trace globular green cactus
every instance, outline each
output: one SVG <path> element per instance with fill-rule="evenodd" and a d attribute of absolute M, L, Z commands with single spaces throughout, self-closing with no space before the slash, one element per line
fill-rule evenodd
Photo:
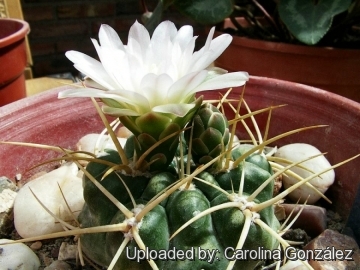
<path fill-rule="evenodd" d="M 82 228 L 107 225 L 122 226 L 116 231 L 81 235 L 82 248 L 86 255 L 100 265 L 113 267 L 120 269 L 225 269 L 229 266 L 234 269 L 252 269 L 262 260 L 234 260 L 234 252 L 240 249 L 255 250 L 259 247 L 269 250 L 278 249 L 279 243 L 275 235 L 280 226 L 275 216 L 272 204 L 266 203 L 272 198 L 273 190 L 272 169 L 264 156 L 254 153 L 235 166 L 215 171 L 210 167 L 225 155 L 229 136 L 227 119 L 212 105 L 204 103 L 194 117 L 193 135 L 186 134 L 187 147 L 197 144 L 206 137 L 213 150 L 204 153 L 206 163 L 186 174 L 178 168 L 169 168 L 158 173 L 131 175 L 111 170 L 113 164 L 122 164 L 119 155 L 116 151 L 109 151 L 107 155 L 100 157 L 101 162 L 95 160 L 87 165 L 88 175 L 84 177 L 84 196 L 86 203 L 79 217 Z M 234 161 L 248 150 L 247 146 L 240 145 L 230 150 Z M 117 206 L 95 185 L 95 178 L 118 202 Z M 214 142 L 210 143 L 212 137 L 202 134 L 215 134 Z M 196 164 L 203 159 L 197 154 Z M 146 254 L 151 257 L 141 257 Z"/>
<path fill-rule="evenodd" d="M 198 112 L 193 119 L 193 129 L 186 130 L 185 135 L 188 145 L 192 140 L 192 157 L 196 164 L 205 164 L 220 155 L 228 143 L 229 139 L 229 126 L 226 118 L 215 106 L 209 103 L 204 103 L 200 108 Z"/>
<path fill-rule="evenodd" d="M 153 172 L 166 169 L 172 161 L 178 146 L 178 142 L 181 131 L 199 108 L 202 102 L 202 98 L 200 97 L 193 102 L 194 106 L 185 116 L 179 117 L 175 115 L 153 112 L 149 112 L 140 116 L 120 116 L 119 119 L 134 135 L 129 139 L 128 144 L 131 144 L 131 151 L 128 151 L 130 158 L 137 158 L 144 155 L 145 157 L 143 161 L 139 164 L 136 170 Z"/>

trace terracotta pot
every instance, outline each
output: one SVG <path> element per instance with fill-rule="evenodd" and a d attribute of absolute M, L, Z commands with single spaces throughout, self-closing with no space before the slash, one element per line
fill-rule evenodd
<path fill-rule="evenodd" d="M 328 127 L 314 129 L 292 135 L 272 144 L 279 146 L 289 143 L 296 142 L 310 143 L 317 147 L 323 152 L 328 152 L 327 157 L 330 163 L 334 164 L 360 153 L 360 104 L 356 102 L 323 90 L 299 84 L 267 78 L 252 77 L 246 86 L 245 98 L 252 111 L 272 105 L 287 104 L 287 106 L 273 110 L 269 135 L 271 137 L 290 130 L 311 125 L 327 124 Z M 103 125 L 92 104 L 89 99 L 79 98 L 57 99 L 57 93 L 69 87 L 64 86 L 21 100 L 0 108 L 0 141 L 14 141 L 38 143 L 61 146 L 65 148 L 73 149 L 78 139 L 85 134 L 93 132 L 99 132 L 103 129 Z M 62 155 L 53 151 L 0 144 L 0 174 L 14 179 L 16 174 L 29 175 L 44 168 L 40 167 L 27 172 L 32 167 L 51 158 Z M 344 217 L 348 217 L 360 180 L 360 158 L 359 158 L 336 169 L 336 182 L 326 194 L 333 202 L 332 207 Z M 264 113 L 256 116 L 260 129 L 264 131 L 268 115 Z M 204 93 L 206 99 L 219 99 L 218 91 Z M 238 125 L 237 133 L 240 138 L 244 139 L 248 138 L 243 127 Z M 234 88 L 229 97 L 238 99 L 242 88 Z M 229 118 L 233 118 L 227 107 L 226 112 Z"/>
<path fill-rule="evenodd" d="M 359 74 L 360 66 L 360 50 L 350 49 L 340 49 L 328 47 L 314 47 L 302 45 L 295 45 L 277 42 L 273 42 L 258 40 L 242 37 L 234 36 L 231 44 L 217 60 L 216 65 L 230 71 L 236 71 L 243 70 L 248 72 L 252 75 L 279 79 L 301 83 L 327 90 L 354 100 L 360 103 L 360 78 Z M 225 22 L 225 27 L 234 27 L 229 20 Z M 244 24 L 240 17 L 239 23 Z M 217 32 L 218 36 L 222 32 Z"/>
<path fill-rule="evenodd" d="M 26 54 L 25 37 L 29 31 L 29 26 L 27 22 L 21 20 L 11 19 L 0 19 L 0 93 L 0 106 L 4 105 L 22 98 L 26 97 L 24 70 L 27 62 Z"/>

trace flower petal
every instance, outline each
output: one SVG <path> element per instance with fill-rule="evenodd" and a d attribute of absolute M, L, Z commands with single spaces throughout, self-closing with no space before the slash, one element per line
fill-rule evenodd
<path fill-rule="evenodd" d="M 167 113 L 172 114 L 179 117 L 184 117 L 191 109 L 195 107 L 195 104 L 163 104 L 165 105 L 160 105 L 153 108 L 152 111 L 162 113 Z"/>
<path fill-rule="evenodd" d="M 124 45 L 114 29 L 107 25 L 101 25 L 99 33 L 99 42 L 93 38 L 92 40 L 101 62 L 78 52 L 68 52 L 67 55 L 77 69 L 87 75 L 91 79 L 86 79 L 85 86 L 91 86 L 84 89 L 72 89 L 61 92 L 58 97 L 94 97 L 101 98 L 105 105 L 104 109 L 108 114 L 120 116 L 134 116 L 145 115 L 149 113 L 158 113 L 171 114 L 170 118 L 177 122 L 172 116 L 184 117 L 181 121 L 189 120 L 185 116 L 197 108 L 192 104 L 187 104 L 194 100 L 194 96 L 197 91 L 212 90 L 243 85 L 248 78 L 248 74 L 244 72 L 229 73 L 225 70 L 208 66 L 228 47 L 232 39 L 230 35 L 225 34 L 213 39 L 215 28 L 210 30 L 204 46 L 198 51 L 194 53 L 196 37 L 193 36 L 193 26 L 184 26 L 177 30 L 173 22 L 165 21 L 158 25 L 151 38 L 144 26 L 136 22 L 130 28 L 127 45 Z"/>
<path fill-rule="evenodd" d="M 108 99 L 112 99 L 119 102 L 124 102 L 146 111 L 150 111 L 149 105 L 147 99 L 143 96 L 137 93 L 130 91 L 121 90 L 115 91 L 116 90 L 109 91 L 105 91 L 97 89 L 91 88 L 76 88 L 74 89 L 70 89 L 62 91 L 58 94 L 58 98 L 73 97 L 90 97 Z"/>
<path fill-rule="evenodd" d="M 141 83 L 141 88 L 144 96 L 146 96 L 148 100 L 151 107 L 153 107 L 157 105 L 158 104 L 163 104 L 168 102 L 167 99 L 167 94 L 169 89 L 173 83 L 173 81 L 171 77 L 167 74 L 156 75 L 152 73 L 150 73 L 145 76 L 144 77 Z"/>
<path fill-rule="evenodd" d="M 133 85 L 131 79 L 131 75 L 129 71 L 128 61 L 126 53 L 120 50 L 115 50 L 108 48 L 101 48 L 101 52 L 100 59 L 105 69 L 114 82 L 116 82 L 117 88 L 133 90 Z"/>
<path fill-rule="evenodd" d="M 208 90 L 213 90 L 240 86 L 244 85 L 249 78 L 249 76 L 247 72 L 231 72 L 233 73 L 229 73 L 213 77 L 200 85 L 195 89 L 192 91 L 196 92 Z"/>
<path fill-rule="evenodd" d="M 116 84 L 106 71 L 101 63 L 93 58 L 82 53 L 74 51 L 69 51 L 65 53 L 65 54 L 68 59 L 74 63 L 74 67 L 78 70 L 86 75 L 104 87 L 111 90 L 116 88 Z"/>
<path fill-rule="evenodd" d="M 99 84 L 89 77 L 86 77 L 84 81 L 85 82 L 83 82 L 87 89 L 88 88 L 94 88 L 102 90 L 109 90 L 103 87 L 103 86 Z"/>
<path fill-rule="evenodd" d="M 140 58 L 145 58 L 146 53 L 150 43 L 150 36 L 146 28 L 141 24 L 136 21 L 131 27 L 129 33 L 128 38 L 128 42 L 127 46 L 129 51 L 130 51 L 134 54 L 139 54 Z"/>
<path fill-rule="evenodd" d="M 157 26 L 151 38 L 151 42 L 154 44 L 159 45 L 165 41 L 166 42 L 170 40 L 173 40 L 177 33 L 178 32 L 175 26 L 175 24 L 169 21 L 163 21 Z"/>
<path fill-rule="evenodd" d="M 104 105 L 102 108 L 103 112 L 106 114 L 117 117 L 122 116 L 137 116 L 141 115 L 137 112 L 129 109 L 124 109 L 111 107 Z"/>
<path fill-rule="evenodd" d="M 231 43 L 233 39 L 231 35 L 227 34 L 223 34 L 219 36 L 212 40 L 209 51 L 210 50 L 212 53 L 212 57 L 209 59 L 210 63 L 212 62 L 220 56 L 230 44 Z"/>
<path fill-rule="evenodd" d="M 123 50 L 124 52 L 124 46 L 121 40 L 116 32 L 113 28 L 108 25 L 104 24 L 102 24 L 99 31 L 99 40 L 102 47 L 107 47 L 109 48 Z"/>
<path fill-rule="evenodd" d="M 232 39 L 231 35 L 226 34 L 222 34 L 211 41 L 211 43 L 207 50 L 206 51 L 205 46 L 198 52 L 194 53 L 193 64 L 191 71 L 195 71 L 207 68 L 208 66 L 220 56 L 229 45 L 231 43 Z"/>
<path fill-rule="evenodd" d="M 192 40 L 193 38 L 193 27 L 189 25 L 184 25 L 186 26 L 182 26 L 177 33 L 174 39 L 174 43 L 178 43 L 183 51 L 185 50 L 185 49 Z"/>
<path fill-rule="evenodd" d="M 168 21 L 164 21 L 157 26 L 151 38 L 151 51 L 153 55 L 153 59 L 157 62 L 154 63 L 162 63 L 170 61 L 171 57 L 172 49 L 172 41 L 176 35 L 177 34 L 177 30 L 175 26 L 172 22 Z"/>
<path fill-rule="evenodd" d="M 192 90 L 199 86 L 206 78 L 208 72 L 205 70 L 203 70 L 199 72 L 194 72 L 186 75 L 174 83 L 169 90 L 167 96 L 168 101 L 174 103 L 177 101 L 180 102 L 185 102 L 184 98 L 185 100 L 190 94 L 191 96 L 193 92 Z"/>
<path fill-rule="evenodd" d="M 213 37 L 215 31 L 215 27 L 212 27 L 209 32 L 206 42 L 203 48 L 202 49 L 202 50 L 207 51 L 209 50 Z"/>
<path fill-rule="evenodd" d="M 183 50 L 182 57 L 181 55 L 180 61 L 178 64 L 178 68 L 179 72 L 178 74 L 179 78 L 180 78 L 187 74 L 193 65 L 193 54 L 195 46 L 195 42 L 197 37 L 193 37 L 192 39 Z"/>

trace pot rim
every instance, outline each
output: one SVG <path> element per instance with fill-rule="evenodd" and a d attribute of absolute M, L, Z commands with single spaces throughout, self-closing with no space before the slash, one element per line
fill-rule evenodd
<path fill-rule="evenodd" d="M 22 25 L 21 26 L 21 28 L 15 32 L 11 34 L 6 37 L 0 39 L 0 48 L 3 48 L 22 39 L 30 32 L 30 28 L 28 23 L 26 21 L 18 19 L 6 18 L 1 18 L 0 21 L 0 25 L 2 21 L 6 21 L 18 24 Z"/>
<path fill-rule="evenodd" d="M 360 103 L 340 95 L 315 87 L 299 83 L 278 79 L 266 77 L 250 75 L 251 84 L 260 86 L 264 84 L 265 80 L 268 83 L 273 84 L 282 85 L 286 88 L 288 88 L 295 84 L 297 85 L 296 90 L 292 89 L 291 91 L 300 93 L 302 95 L 305 90 L 307 95 L 311 96 L 311 98 L 317 99 L 325 96 L 327 100 L 337 107 L 346 105 L 347 110 L 358 113 L 360 112 Z M 13 102 L 4 106 L 0 107 L 0 119 L 5 116 L 13 113 L 25 107 L 33 105 L 37 103 L 40 99 L 44 99 L 48 100 L 57 99 L 57 93 L 66 89 L 73 87 L 73 85 L 67 85 L 54 88 L 37 94 L 18 101 Z M 197 94 L 201 96 L 201 92 Z M 80 97 L 78 100 L 82 100 Z"/>
<path fill-rule="evenodd" d="M 312 99 L 324 99 L 333 106 L 337 107 L 346 105 L 346 109 L 354 113 L 359 114 L 360 112 L 360 103 L 356 101 L 340 95 L 320 88 L 300 83 L 280 79 L 272 78 L 261 76 L 257 76 L 249 75 L 251 84 L 256 85 L 260 85 L 258 86 L 264 85 L 265 81 L 271 84 L 282 85 L 284 89 L 288 89 L 293 93 L 290 95 L 294 95 L 295 91 L 299 95 L 304 94 L 305 90 L 307 96 Z M 297 88 L 291 88 L 295 84 Z"/>

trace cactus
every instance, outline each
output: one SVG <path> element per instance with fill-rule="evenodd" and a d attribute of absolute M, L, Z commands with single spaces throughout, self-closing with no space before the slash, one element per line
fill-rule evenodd
<path fill-rule="evenodd" d="M 284 166 L 275 165 L 263 152 L 264 146 L 282 137 L 308 129 L 319 127 L 315 126 L 294 130 L 264 141 L 260 138 L 252 144 L 233 143 L 235 127 L 229 135 L 229 126 L 241 121 L 245 127 L 244 117 L 254 117 L 243 99 L 238 104 L 244 103 L 249 113 L 245 116 L 239 116 L 240 105 L 235 111 L 235 119 L 228 121 L 225 115 L 211 104 L 204 102 L 189 120 L 188 126 L 178 138 L 174 161 L 159 172 L 149 172 L 135 171 L 131 165 L 125 170 L 121 170 L 123 162 L 120 152 L 108 150 L 106 155 L 93 159 L 84 170 L 84 193 L 85 205 L 78 218 L 82 228 L 95 228 L 94 233 L 83 233 L 80 237 L 82 251 L 95 262 L 110 269 L 252 269 L 264 263 L 265 257 L 248 258 L 245 251 L 257 251 L 260 257 L 262 250 L 270 251 L 273 259 L 281 263 L 281 249 L 290 246 L 281 236 L 288 228 L 280 224 L 274 213 L 274 206 L 289 193 L 318 175 L 303 179 L 299 177 L 299 182 L 273 198 L 274 179 L 292 167 L 297 166 L 306 160 Z M 130 138 L 125 148 L 128 158 L 135 150 L 136 146 Z M 258 112 L 271 111 L 273 107 Z M 305 260 L 304 265 L 311 269 Z"/>
<path fill-rule="evenodd" d="M 192 157 L 195 162 L 199 164 L 205 164 L 218 156 L 227 145 L 229 140 L 229 133 L 228 122 L 225 116 L 213 105 L 209 103 L 204 103 L 199 109 L 198 113 L 193 117 L 193 129 L 186 130 L 185 135 L 188 145 L 192 140 Z"/>
<path fill-rule="evenodd" d="M 107 155 L 98 158 L 88 164 L 86 169 L 88 173 L 84 178 L 84 196 L 86 203 L 79 217 L 79 221 L 82 227 L 90 227 L 122 224 L 122 228 L 115 231 L 81 235 L 82 250 L 90 258 L 98 264 L 116 269 L 232 269 L 252 269 L 263 260 L 234 260 L 236 250 L 255 250 L 261 247 L 267 250 L 279 250 L 279 241 L 283 241 L 278 234 L 280 224 L 275 216 L 272 199 L 273 195 L 274 175 L 272 168 L 264 155 L 255 151 L 249 155 L 254 146 L 241 144 L 233 148 L 229 146 L 228 122 L 225 116 L 211 104 L 204 103 L 193 117 L 194 126 L 185 133 L 186 144 L 183 148 L 190 153 L 181 153 L 176 158 L 184 162 L 184 156 L 195 152 L 196 156 L 192 163 L 196 165 L 185 169 L 185 165 L 173 169 L 175 162 L 170 164 L 168 170 L 150 174 L 131 175 L 112 170 L 112 165 L 105 163 L 122 164 L 121 159 L 117 151 L 108 151 Z M 211 143 L 212 136 L 207 138 L 211 147 L 220 149 L 213 156 L 209 155 L 210 151 L 205 153 L 205 161 L 196 151 L 192 151 L 191 146 L 199 142 L 199 138 L 208 133 L 217 134 Z M 230 152 L 231 166 L 227 168 L 217 165 L 214 171 L 214 164 L 225 164 L 218 161 Z M 117 206 L 97 186 L 95 182 L 100 183 L 124 208 Z M 175 252 L 183 252 L 189 256 L 182 261 L 178 254 L 175 261 L 168 258 Z M 130 144 L 127 151 L 132 153 Z"/>
<path fill-rule="evenodd" d="M 150 112 L 138 117 L 128 116 L 119 116 L 120 121 L 132 131 L 134 135 L 130 138 L 128 143 L 131 143 L 132 147 L 127 157 L 132 158 L 134 153 L 137 157 L 143 156 L 148 151 L 149 151 L 141 164 L 135 169 L 142 171 L 160 171 L 166 169 L 173 159 L 174 156 L 177 149 L 177 143 L 179 139 L 180 132 L 198 109 L 202 102 L 202 97 L 194 101 L 195 106 L 184 117 L 173 117 L 163 114 L 154 112 Z"/>
<path fill-rule="evenodd" d="M 290 245 L 280 236 L 288 229 L 285 224 L 280 225 L 274 213 L 273 205 L 297 188 L 323 172 L 315 174 L 305 179 L 299 177 L 299 182 L 273 198 L 274 179 L 291 168 L 319 155 L 285 166 L 273 163 L 274 158 L 266 156 L 261 149 L 266 145 L 284 136 L 319 126 L 297 129 L 262 142 L 262 138 L 252 144 L 234 144 L 224 136 L 225 142 L 216 137 L 216 143 L 222 145 L 220 153 L 205 164 L 197 163 L 202 159 L 190 160 L 194 142 L 193 134 L 201 134 L 207 130 L 201 125 L 193 125 L 186 130 L 192 130 L 186 140 L 180 135 L 175 160 L 180 161 L 170 163 L 167 169 L 160 172 L 143 172 L 135 170 L 131 164 L 125 165 L 120 151 L 108 150 L 105 155 L 89 158 L 83 156 L 84 152 L 79 153 L 61 149 L 66 154 L 63 158 L 75 162 L 84 173 L 83 183 L 85 204 L 78 218 L 80 228 L 75 228 L 58 219 L 71 230 L 63 232 L 33 237 L 19 241 L 24 242 L 73 235 L 80 236 L 79 241 L 80 255 L 86 254 L 89 259 L 109 269 L 253 269 L 264 262 L 265 257 L 251 258 L 245 251 L 255 251 L 260 256 L 262 250 L 271 251 L 274 260 L 281 265 L 281 252 L 280 247 L 285 248 Z M 225 134 L 230 122 L 233 125 L 242 119 L 237 111 L 233 120 L 229 121 L 214 106 L 204 103 L 192 118 L 196 119 L 206 110 L 208 114 L 205 122 L 209 123 L 212 114 L 216 114 L 214 122 L 210 126 Z M 132 153 L 135 147 L 131 142 L 127 147 L 128 152 Z M 89 162 L 85 168 L 78 162 L 82 159 Z M 357 156 L 335 165 L 331 169 L 357 157 Z M 113 132 L 106 123 L 109 133 Z M 307 262 L 301 262 L 311 269 Z M 225 162 L 218 162 L 225 158 Z M 240 99 L 239 103 L 246 102 Z M 232 139 L 234 134 L 229 134 Z M 34 147 L 40 146 L 27 144 Z M 251 118 L 253 113 L 248 114 Z"/>
<path fill-rule="evenodd" d="M 167 196 L 148 212 L 140 221 L 139 234 L 146 247 L 151 250 L 168 250 L 174 248 L 185 251 L 195 247 L 194 261 L 156 261 L 158 269 L 187 269 L 191 268 L 200 269 L 225 269 L 229 262 L 224 256 L 225 247 L 231 247 L 235 249 L 246 219 L 243 213 L 253 201 L 247 202 L 246 198 L 271 176 L 271 172 L 264 170 L 255 163 L 246 162 L 240 166 L 227 173 L 221 173 L 215 176 L 205 171 L 196 176 L 204 182 L 195 181 L 187 188 L 177 189 Z M 100 183 L 109 191 L 123 204 L 130 209 L 148 205 L 151 199 L 176 182 L 176 176 L 170 173 L 159 173 L 150 178 L 143 176 L 130 179 L 124 175 L 119 176 L 114 172 L 104 178 Z M 118 209 L 113 204 L 90 180 L 85 178 L 84 195 L 87 204 L 78 218 L 82 226 L 97 226 L 124 222 L 127 217 Z M 87 255 L 101 265 L 108 266 L 124 238 L 124 234 L 120 232 L 110 232 L 101 234 L 86 234 L 81 237 L 83 250 Z M 252 224 L 249 229 L 248 234 L 252 236 L 246 242 L 243 248 L 254 249 L 258 245 L 271 250 L 277 247 L 278 241 L 264 230 Z M 170 240 L 170 236 L 180 227 L 194 216 L 212 208 L 228 204 L 233 203 L 232 207 L 218 210 L 195 221 Z M 116 269 L 145 269 L 149 266 L 146 261 L 139 262 L 127 260 L 125 251 L 116 264 Z M 274 209 L 270 206 L 262 210 L 258 217 L 271 227 L 275 231 L 279 228 L 279 224 L 274 214 Z M 273 182 L 270 182 L 263 191 L 254 202 L 259 203 L 272 197 L 273 187 Z M 204 250 L 216 251 L 216 259 L 208 258 L 200 260 L 197 248 Z M 88 172 L 99 171 L 107 171 L 107 167 L 96 162 L 91 162 L 87 167 Z M 243 170 L 245 175 L 245 187 L 241 196 L 236 192 L 229 191 L 231 184 L 238 191 Z M 248 261 L 236 264 L 236 267 L 254 267 L 257 262 Z M 103 159 L 119 160 L 118 152 L 110 152 Z M 125 236 L 130 238 L 129 245 L 132 249 L 139 248 L 132 236 Z M 124 184 L 126 184 L 135 202 L 133 206 Z M 256 217 L 255 212 L 250 215 L 250 219 Z M 103 177 L 99 174 L 98 181 Z M 124 182 L 119 181 L 120 176 Z M 232 184 L 230 179 L 235 179 Z M 135 251 L 129 251 L 132 255 Z M 221 188 L 217 190 L 214 186 Z M 207 262 L 214 259 L 212 263 Z"/>

